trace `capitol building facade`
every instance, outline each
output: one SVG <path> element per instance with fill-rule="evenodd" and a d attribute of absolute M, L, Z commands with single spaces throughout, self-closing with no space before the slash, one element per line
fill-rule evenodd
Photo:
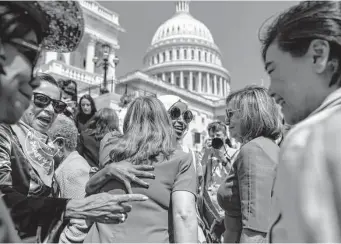
<path fill-rule="evenodd" d="M 148 95 L 158 96 L 163 95 L 176 95 L 188 102 L 190 110 L 194 113 L 194 118 L 190 125 L 188 133 L 184 139 L 184 144 L 190 148 L 200 150 L 204 141 L 207 137 L 207 125 L 216 120 L 223 120 L 225 116 L 225 98 L 229 94 L 231 78 L 228 71 L 224 68 L 221 53 L 214 41 L 212 34 L 206 26 L 191 15 L 188 1 L 179 1 L 175 3 L 175 14 L 158 28 L 153 37 L 144 57 L 140 57 L 143 62 L 143 68 L 129 73 L 121 77 L 116 77 L 115 69 L 118 64 L 115 53 L 120 47 L 118 40 L 118 36 L 126 31 L 119 24 L 117 14 L 101 6 L 98 2 L 90 1 L 79 1 L 84 9 L 86 32 L 81 44 L 76 52 L 69 54 L 59 54 L 48 52 L 43 54 L 39 71 L 49 73 L 58 78 L 69 78 L 77 80 L 79 95 L 89 93 L 96 98 L 99 107 L 109 106 L 120 112 L 121 108 L 119 106 L 121 95 L 129 95 L 133 97 Z M 109 94 L 99 95 L 99 86 L 103 81 L 103 69 L 94 62 L 94 58 L 101 56 L 101 47 L 104 43 L 110 47 L 108 51 L 110 63 L 107 75 Z"/>

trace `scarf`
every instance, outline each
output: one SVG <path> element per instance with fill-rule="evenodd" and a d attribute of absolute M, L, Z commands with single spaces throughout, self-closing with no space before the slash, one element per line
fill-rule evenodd
<path fill-rule="evenodd" d="M 19 140 L 20 144 L 27 159 L 30 164 L 35 170 L 45 185 L 52 188 L 52 182 L 54 174 L 54 160 L 53 158 L 56 153 L 55 149 L 47 144 L 48 140 L 48 136 L 41 133 L 26 124 L 21 120 L 16 124 L 11 126 Z"/>

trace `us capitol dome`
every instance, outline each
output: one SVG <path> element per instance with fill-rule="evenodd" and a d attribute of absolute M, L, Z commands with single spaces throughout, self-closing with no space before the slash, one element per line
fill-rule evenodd
<path fill-rule="evenodd" d="M 157 29 L 143 58 L 143 68 L 138 70 L 133 71 L 119 78 L 116 84 L 115 92 L 123 98 L 151 95 L 158 97 L 162 95 L 176 95 L 187 101 L 190 109 L 195 117 L 189 125 L 189 130 L 183 141 L 185 146 L 199 151 L 207 137 L 207 127 L 209 123 L 216 120 L 225 121 L 225 110 L 226 106 L 225 99 L 228 95 L 230 91 L 230 77 L 229 73 L 223 66 L 221 53 L 214 41 L 212 34 L 205 25 L 190 14 L 188 1 L 179 1 L 175 3 L 175 14 Z M 113 104 L 113 108 L 119 110 L 120 108 Z"/>
<path fill-rule="evenodd" d="M 164 22 L 156 31 L 152 39 L 151 44 L 144 57 L 143 62 L 145 67 L 144 72 L 154 76 L 164 81 L 203 96 L 210 99 L 216 100 L 227 96 L 230 90 L 230 78 L 229 73 L 222 65 L 222 60 L 221 53 L 209 29 L 203 23 L 196 19 L 190 14 L 189 7 L 189 1 L 178 1 L 176 4 L 176 11 L 173 17 Z"/>

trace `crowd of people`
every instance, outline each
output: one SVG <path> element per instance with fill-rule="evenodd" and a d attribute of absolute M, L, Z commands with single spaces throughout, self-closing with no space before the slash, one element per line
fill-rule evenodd
<path fill-rule="evenodd" d="M 89 94 L 78 98 L 77 83 L 72 80 L 59 80 L 48 74 L 33 72 L 41 51 L 73 52 L 83 37 L 84 26 L 81 8 L 76 1 L 16 2 L 0 2 L 0 192 L 0 243 L 16 242 L 105 243 L 164 242 L 191 243 L 341 242 L 339 209 L 341 172 L 339 143 L 341 108 L 341 3 L 336 1 L 301 2 L 280 14 L 265 30 L 262 37 L 262 56 L 265 68 L 271 79 L 270 89 L 251 85 L 231 93 L 226 99 L 226 121 L 213 121 L 207 128 L 208 136 L 201 151 L 195 151 L 185 146 L 183 140 L 193 119 L 189 105 L 183 98 L 173 95 L 136 97 L 127 105 L 122 126 L 115 110 L 108 108 L 97 109 L 93 98 Z"/>

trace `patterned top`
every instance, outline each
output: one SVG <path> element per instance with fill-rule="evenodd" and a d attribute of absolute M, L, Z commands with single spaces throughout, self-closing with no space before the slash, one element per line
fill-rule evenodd
<path fill-rule="evenodd" d="M 67 157 L 63 161 L 56 171 L 56 180 L 60 187 L 61 197 L 71 199 L 80 199 L 84 198 L 86 194 L 85 189 L 86 184 L 89 180 L 90 166 L 87 162 L 83 157 L 79 155 L 77 151 L 74 151 Z M 59 243 L 76 243 L 83 242 L 90 227 L 87 225 L 85 220 L 77 219 L 70 219 L 70 221 L 63 231 L 60 236 Z"/>

